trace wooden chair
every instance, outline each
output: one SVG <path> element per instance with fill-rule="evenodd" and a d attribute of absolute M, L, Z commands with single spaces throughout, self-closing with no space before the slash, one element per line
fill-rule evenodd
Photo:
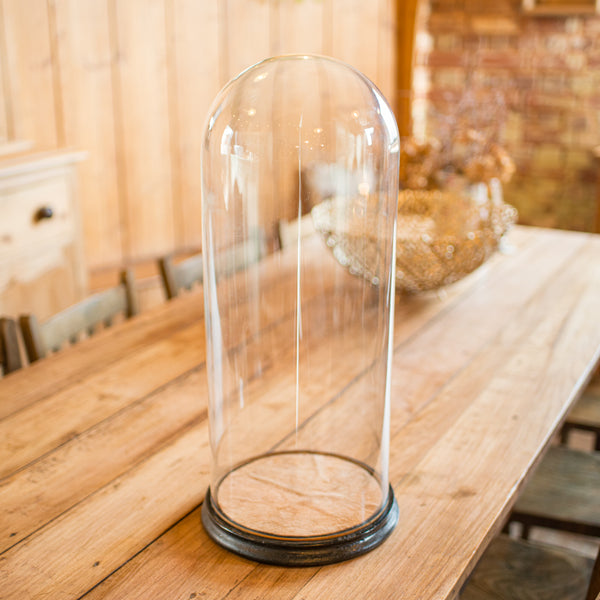
<path fill-rule="evenodd" d="M 203 279 L 203 259 L 200 253 L 176 264 L 173 261 L 172 256 L 161 257 L 158 262 L 160 274 L 167 299 L 171 299 L 178 296 L 183 289 L 190 290 L 195 283 L 201 283 Z"/>
<path fill-rule="evenodd" d="M 121 314 L 127 319 L 139 312 L 133 274 L 131 270 L 123 270 L 120 276 L 120 283 L 115 287 L 97 293 L 53 316 L 40 325 L 34 315 L 23 315 L 19 320 L 29 361 L 33 362 L 45 357 L 50 352 L 58 351 L 66 342 L 76 343 L 82 333 L 92 335 L 100 323 L 107 327 L 111 325 L 115 317 Z"/>
<path fill-rule="evenodd" d="M 1 372 L 6 375 L 23 367 L 19 348 L 18 335 L 18 329 L 17 324 L 14 319 L 3 317 L 0 320 L 0 362 Z"/>
<path fill-rule="evenodd" d="M 565 445 L 551 448 L 538 467 L 515 504 L 509 521 L 520 523 L 522 527 L 522 538 L 527 539 L 532 526 L 547 528 L 579 534 L 600 537 L 600 382 L 597 377 L 589 386 L 568 417 L 561 433 L 561 441 L 566 442 L 570 429 L 584 429 L 595 433 L 595 451 L 585 452 L 570 448 Z"/>
<path fill-rule="evenodd" d="M 600 593 L 600 553 L 592 570 L 593 561 L 563 548 L 555 548 L 529 542 L 525 539 L 514 540 L 502 535 L 492 542 L 460 595 L 461 600 L 527 600 L 537 598 L 548 600 L 597 600 Z M 518 499 L 508 521 L 522 523 L 522 536 L 527 539 L 531 525 L 599 537 L 600 535 L 600 453 L 579 451 L 560 446 L 550 448 Z"/>
<path fill-rule="evenodd" d="M 569 433 L 574 430 L 581 430 L 591 432 L 594 437 L 594 447 L 595 451 L 600 452 L 600 374 L 596 377 L 587 388 L 568 415 L 561 431 L 561 440 L 564 445 L 568 444 Z"/>
<path fill-rule="evenodd" d="M 190 290 L 195 283 L 202 283 L 204 274 L 202 254 L 197 254 L 178 263 L 174 263 L 172 256 L 163 257 L 159 259 L 158 264 L 166 296 L 169 300 L 176 297 L 185 289 Z M 260 260 L 265 255 L 265 241 L 263 232 L 255 232 L 245 241 L 221 253 L 218 258 L 219 264 L 219 273 L 224 274 L 231 274 L 248 266 Z"/>
<path fill-rule="evenodd" d="M 278 233 L 280 248 L 283 249 L 288 247 L 297 243 L 299 237 L 302 239 L 315 233 L 315 229 L 311 214 L 309 213 L 296 220 L 290 221 L 281 220 L 278 224 Z"/>
<path fill-rule="evenodd" d="M 550 448 L 513 507 L 509 521 L 521 523 L 523 531 L 522 537 L 526 539 L 532 526 L 542 527 L 596 537 L 600 537 L 600 452 L 585 452 L 559 446 Z"/>
<path fill-rule="evenodd" d="M 493 540 L 460 593 L 459 600 L 597 600 L 600 596 L 600 551 L 595 561 L 570 550 L 518 540 L 513 540 L 504 535 Z"/>

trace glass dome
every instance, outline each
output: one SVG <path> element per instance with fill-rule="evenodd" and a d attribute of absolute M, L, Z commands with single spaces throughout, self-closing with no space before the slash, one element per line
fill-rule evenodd
<path fill-rule="evenodd" d="M 342 62 L 319 56 L 290 55 L 268 59 L 242 72 L 219 93 L 211 109 L 205 134 L 202 162 L 204 286 L 209 392 L 209 426 L 212 458 L 210 486 L 203 508 L 203 524 L 211 537 L 226 548 L 259 561 L 285 565 L 325 564 L 356 556 L 380 544 L 394 528 L 398 511 L 388 479 L 390 368 L 394 297 L 394 256 L 398 190 L 399 138 L 394 116 L 382 94 L 364 75 Z"/>

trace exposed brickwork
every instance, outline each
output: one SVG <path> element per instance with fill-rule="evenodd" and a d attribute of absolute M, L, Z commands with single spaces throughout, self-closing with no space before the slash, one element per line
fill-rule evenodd
<path fill-rule="evenodd" d="M 522 14 L 520 0 L 424 0 L 426 4 L 417 42 L 416 107 L 428 106 L 428 115 L 415 115 L 415 129 L 435 134 L 435 115 L 447 110 L 449 98 L 458 98 L 466 90 L 488 91 L 502 91 L 507 108 L 502 140 L 516 163 L 517 172 L 505 189 L 506 200 L 518 207 L 522 223 L 582 230 L 593 230 L 596 218 L 597 171 L 600 167 L 590 150 L 600 144 L 600 16 L 534 17 Z"/>

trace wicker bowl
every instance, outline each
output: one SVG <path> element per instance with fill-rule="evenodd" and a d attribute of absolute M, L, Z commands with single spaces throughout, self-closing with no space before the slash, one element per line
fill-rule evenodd
<path fill-rule="evenodd" d="M 414 293 L 437 289 L 461 279 L 482 265 L 497 249 L 502 237 L 518 217 L 516 210 L 501 200 L 501 188 L 481 184 L 463 189 L 445 190 L 404 190 L 399 193 L 396 254 L 396 287 L 398 291 Z M 354 202 L 338 197 L 326 200 L 313 208 L 312 215 L 315 226 L 331 249 L 336 259 L 353 274 L 365 277 L 376 285 L 384 275 L 384 259 L 378 255 L 378 248 L 374 240 L 375 217 L 369 217 L 368 211 L 357 217 Z"/>

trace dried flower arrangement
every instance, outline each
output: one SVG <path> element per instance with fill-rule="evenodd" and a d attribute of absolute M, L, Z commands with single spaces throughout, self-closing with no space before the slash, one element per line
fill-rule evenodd
<path fill-rule="evenodd" d="M 504 183 L 509 181 L 515 169 L 513 161 L 505 150 L 499 144 L 493 143 L 488 145 L 479 131 L 469 129 L 458 133 L 449 146 L 444 146 L 436 137 L 421 141 L 411 138 L 404 140 L 401 149 L 400 183 L 402 188 L 427 190 L 445 188 L 451 178 L 458 176 L 463 177 L 470 183 L 489 182 L 495 178 Z"/>
<path fill-rule="evenodd" d="M 496 92 L 466 91 L 459 100 L 451 99 L 446 103 L 455 107 L 446 114 L 434 114 L 433 119 L 437 135 L 423 140 L 412 138 L 405 139 L 401 145 L 400 174 L 401 188 L 419 190 L 444 189 L 457 177 L 463 179 L 466 184 L 483 182 L 489 184 L 494 178 L 505 184 L 509 181 L 515 170 L 515 166 L 511 158 L 499 142 L 501 130 L 505 120 L 505 104 L 502 95 Z"/>
<path fill-rule="evenodd" d="M 505 107 L 503 99 L 498 93 L 486 98 L 476 97 L 475 93 L 465 93 L 448 116 L 437 118 L 436 131 L 440 135 L 420 141 L 414 138 L 405 139 L 401 145 L 396 268 L 396 285 L 401 290 L 413 292 L 435 289 L 458 280 L 476 269 L 496 251 L 502 237 L 517 218 L 516 210 L 502 201 L 502 183 L 509 181 L 515 170 L 513 161 L 499 142 Z"/>

